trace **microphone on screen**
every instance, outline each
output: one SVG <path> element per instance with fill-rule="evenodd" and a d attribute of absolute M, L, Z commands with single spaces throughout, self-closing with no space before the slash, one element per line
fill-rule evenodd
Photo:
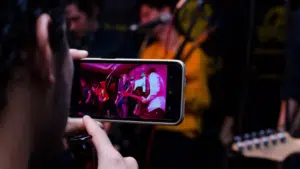
<path fill-rule="evenodd" d="M 131 31 L 135 31 L 147 29 L 150 29 L 160 24 L 167 24 L 171 21 L 172 17 L 173 16 L 169 13 L 165 13 L 161 15 L 156 19 L 151 21 L 143 24 L 134 24 L 129 27 L 130 32 Z"/>

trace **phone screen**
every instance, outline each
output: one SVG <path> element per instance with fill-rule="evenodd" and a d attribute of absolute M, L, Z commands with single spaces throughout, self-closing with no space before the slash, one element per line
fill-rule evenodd
<path fill-rule="evenodd" d="M 177 67 L 173 64 L 168 62 L 138 61 L 102 61 L 81 61 L 75 64 L 75 75 L 73 85 L 71 112 L 71 117 L 80 117 L 88 115 L 96 119 L 138 122 L 147 122 L 176 123 L 181 120 L 182 98 L 182 94 L 176 95 L 175 89 L 181 91 L 182 85 L 178 85 L 174 84 L 177 79 L 177 84 L 182 84 L 182 79 L 174 76 L 180 77 L 181 73 L 174 75 L 174 69 L 178 69 L 177 73 L 181 71 L 177 63 Z M 177 97 L 180 102 L 171 102 Z M 174 105 L 174 103 L 180 105 Z"/>

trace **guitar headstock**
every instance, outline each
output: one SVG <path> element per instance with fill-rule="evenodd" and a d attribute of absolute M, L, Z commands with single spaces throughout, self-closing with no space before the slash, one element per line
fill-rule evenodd
<path fill-rule="evenodd" d="M 235 136 L 235 142 L 232 146 L 232 149 L 237 152 L 239 152 L 243 155 L 247 157 L 257 158 L 261 158 L 280 162 L 284 161 L 288 156 L 294 153 L 299 152 L 300 148 L 300 144 L 298 139 L 292 138 L 287 132 L 283 131 L 274 131 L 269 129 L 267 130 L 262 130 L 258 132 L 254 132 L 250 134 L 244 134 L 244 136 Z"/>

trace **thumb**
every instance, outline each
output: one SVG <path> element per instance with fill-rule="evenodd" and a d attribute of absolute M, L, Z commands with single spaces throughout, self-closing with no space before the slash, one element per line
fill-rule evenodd
<path fill-rule="evenodd" d="M 137 162 L 134 158 L 130 157 L 126 157 L 124 158 L 124 162 L 125 164 L 127 169 L 138 169 L 138 163 Z"/>
<path fill-rule="evenodd" d="M 105 154 L 110 152 L 105 152 L 109 149 L 114 149 L 112 144 L 109 139 L 105 131 L 99 127 L 99 126 L 95 120 L 88 116 L 84 116 L 83 119 L 83 123 L 88 133 L 88 134 L 92 136 L 92 141 L 97 151 L 98 155 L 101 154 Z"/>

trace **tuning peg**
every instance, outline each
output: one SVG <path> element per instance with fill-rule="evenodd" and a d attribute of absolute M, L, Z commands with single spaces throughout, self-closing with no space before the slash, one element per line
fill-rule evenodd
<path fill-rule="evenodd" d="M 237 144 L 237 146 L 239 150 L 239 151 L 243 151 L 244 146 L 242 142 L 242 138 L 239 136 L 235 136 L 234 139 Z"/>
<path fill-rule="evenodd" d="M 265 132 L 266 131 L 263 130 L 259 131 L 259 135 L 260 137 L 264 137 L 265 136 Z"/>
<path fill-rule="evenodd" d="M 244 139 L 247 140 L 251 138 L 250 134 L 246 133 L 244 135 Z"/>
<path fill-rule="evenodd" d="M 256 148 L 259 149 L 260 147 L 260 143 L 258 139 L 257 138 L 257 133 L 256 132 L 252 132 L 251 134 L 253 139 L 253 143 L 254 143 Z"/>
<path fill-rule="evenodd" d="M 282 133 L 284 132 L 278 132 L 278 134 L 277 135 L 281 143 L 286 143 L 286 136 Z"/>
<path fill-rule="evenodd" d="M 259 133 L 259 134 L 264 145 L 265 146 L 267 147 L 269 143 L 268 139 L 265 137 L 265 131 L 263 130 L 262 129 Z"/>
<path fill-rule="evenodd" d="M 242 140 L 243 139 L 239 136 L 235 136 L 234 138 L 235 142 L 241 142 Z"/>
<path fill-rule="evenodd" d="M 245 135 L 244 133 L 244 138 L 246 142 L 247 148 L 249 150 L 251 150 L 252 149 L 252 145 L 251 141 L 248 140 L 251 138 L 250 134 L 246 133 Z"/>
<path fill-rule="evenodd" d="M 268 129 L 267 132 L 268 136 L 269 134 L 270 139 L 272 142 L 272 144 L 276 145 L 277 143 L 277 139 L 275 135 L 274 136 L 274 131 L 272 129 Z"/>
<path fill-rule="evenodd" d="M 257 133 L 256 132 L 252 132 L 251 134 L 252 138 L 256 138 L 257 137 Z"/>
<path fill-rule="evenodd" d="M 272 129 L 267 129 L 266 131 L 267 135 L 270 135 L 274 133 Z"/>

